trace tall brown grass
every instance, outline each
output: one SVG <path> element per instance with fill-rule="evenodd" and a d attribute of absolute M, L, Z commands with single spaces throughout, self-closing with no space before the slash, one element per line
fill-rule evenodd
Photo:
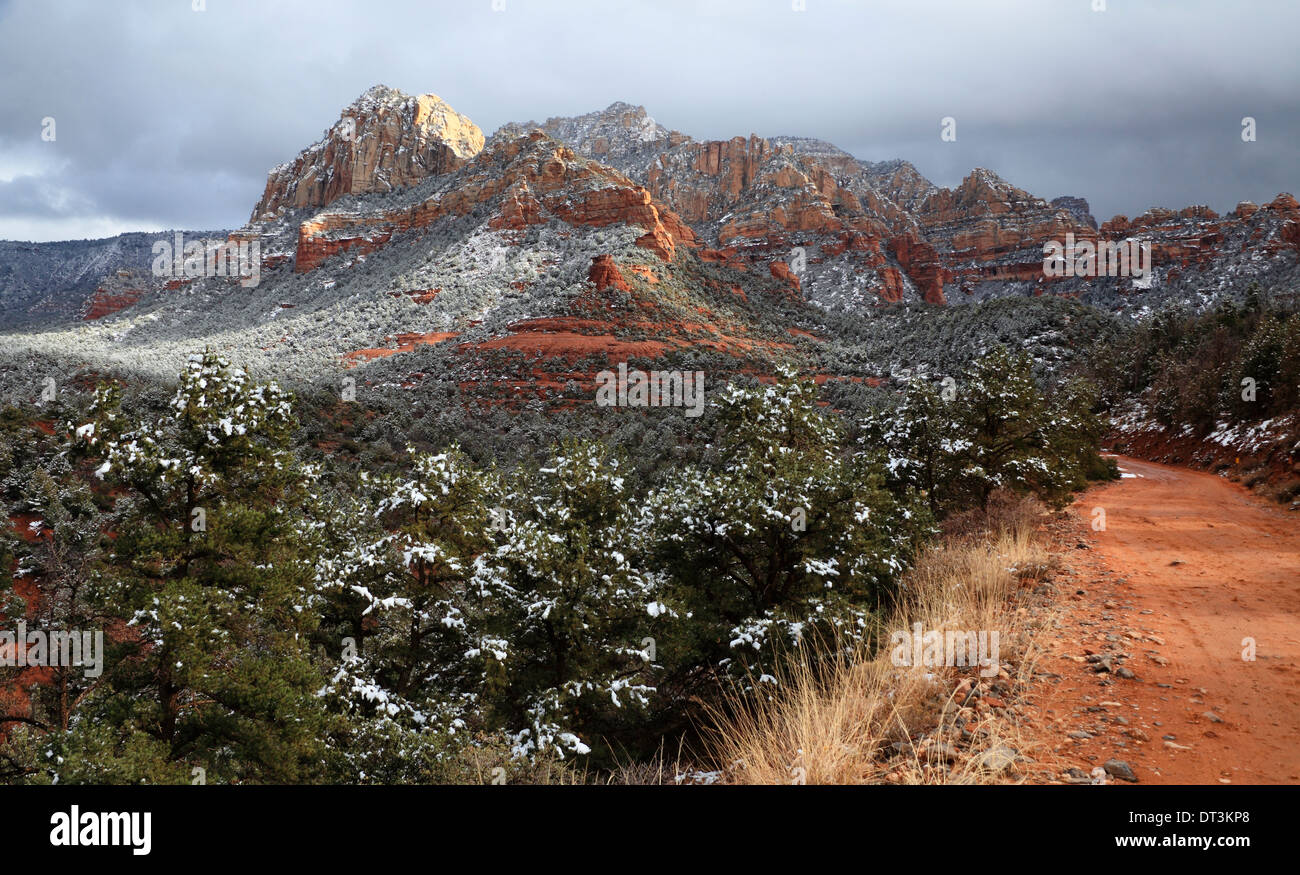
<path fill-rule="evenodd" d="M 950 521 L 945 536 L 922 556 L 906 578 L 899 604 L 883 624 L 884 633 L 876 650 L 805 647 L 785 660 L 777 673 L 778 683 L 763 695 L 733 691 L 711 712 L 710 753 L 731 783 L 780 784 L 845 784 L 887 781 L 910 783 L 986 782 L 1007 779 L 995 759 L 1005 759 L 1008 747 L 1024 752 L 1013 720 L 963 706 L 958 675 L 978 678 L 978 668 L 896 667 L 890 660 L 889 631 L 908 630 L 918 621 L 924 630 L 998 630 L 1000 639 L 999 662 L 1015 664 L 1018 675 L 1031 670 L 1033 652 L 1025 623 L 1012 598 L 1022 585 L 1046 575 L 1050 557 L 1038 536 L 1045 510 L 1029 499 L 997 502 L 992 510 Z M 950 764 L 938 765 L 954 750 L 945 739 L 962 739 L 964 752 Z M 920 731 L 932 736 L 924 746 L 915 742 Z M 945 745 L 938 752 L 926 745 Z"/>

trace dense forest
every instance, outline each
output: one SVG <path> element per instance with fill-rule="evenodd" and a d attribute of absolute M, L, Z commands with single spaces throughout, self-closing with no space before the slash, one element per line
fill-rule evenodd
<path fill-rule="evenodd" d="M 689 421 L 673 410 L 572 410 L 549 417 L 497 410 L 466 417 L 448 434 L 435 427 L 408 434 L 413 421 L 314 390 L 295 395 L 209 352 L 192 355 L 174 389 L 84 374 L 40 407 L 11 405 L 0 413 L 0 486 L 12 526 L 3 543 L 0 613 L 36 628 L 104 631 L 98 667 L 2 668 L 0 779 L 24 783 L 297 782 L 389 783 L 479 781 L 494 768 L 525 781 L 576 768 L 586 776 L 690 742 L 730 689 L 760 696 L 792 649 L 872 646 L 904 576 L 945 518 L 983 507 L 1001 493 L 1028 493 L 1059 506 L 1090 477 L 1114 476 L 1100 456 L 1099 389 L 1083 379 L 1041 380 L 1041 364 L 1025 351 L 996 346 L 948 378 L 916 377 L 853 406 L 794 373 L 712 389 L 704 417 Z"/>
<path fill-rule="evenodd" d="M 1300 317 L 1292 296 L 1266 295 L 1253 283 L 1243 300 L 1226 300 L 1207 312 L 1178 307 L 1163 311 L 1112 341 L 1098 345 L 1088 360 L 1088 369 L 1103 390 L 1104 399 L 1109 405 L 1131 397 L 1145 397 L 1158 422 L 1168 427 L 1190 427 L 1203 436 L 1222 419 L 1255 422 L 1295 411 L 1300 404 Z"/>

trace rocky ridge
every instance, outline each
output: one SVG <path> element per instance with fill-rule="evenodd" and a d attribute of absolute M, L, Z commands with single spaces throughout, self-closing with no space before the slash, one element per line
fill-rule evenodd
<path fill-rule="evenodd" d="M 852 322 L 883 304 L 934 305 L 1040 295 L 1074 298 L 1112 310 L 1141 312 L 1171 297 L 1206 304 L 1242 285 L 1241 278 L 1294 275 L 1300 243 L 1300 209 L 1288 194 L 1260 207 L 1245 202 L 1224 218 L 1203 207 L 1150 211 L 1131 221 L 1120 216 L 1098 226 L 1082 198 L 1039 199 L 986 169 L 974 169 L 955 189 L 936 186 L 905 161 L 865 162 L 826 142 L 804 137 L 745 137 L 701 142 L 656 123 L 643 108 L 621 103 L 583 116 L 505 126 L 486 141 L 475 124 L 432 95 L 411 97 L 377 85 L 348 107 L 323 139 L 273 171 L 249 224 L 228 236 L 228 245 L 257 241 L 261 255 L 261 281 L 251 288 L 220 276 L 181 282 L 139 282 L 134 273 L 106 280 L 84 312 L 87 332 L 74 342 L 165 371 L 198 340 L 260 360 L 269 372 L 318 374 L 334 368 L 399 369 L 408 361 L 469 387 L 498 386 L 523 394 L 578 385 L 613 357 L 714 356 L 711 369 L 761 374 L 791 358 L 814 370 Z M 1152 243 L 1156 274 L 1143 285 L 1127 277 L 1045 278 L 1042 245 L 1072 235 L 1079 241 L 1139 240 Z M 52 334 L 32 342 L 67 349 L 68 338 Z M 1039 338 L 1061 340 L 1055 327 Z"/>
<path fill-rule="evenodd" d="M 1295 273 L 1297 216 L 1287 208 L 1291 195 L 1280 195 L 1269 215 L 1239 211 L 1223 220 L 1204 207 L 1152 211 L 1133 223 L 1121 216 L 1098 226 L 1085 199 L 1067 195 L 1047 201 L 1016 187 L 987 169 L 974 169 L 954 190 L 935 186 L 906 161 L 864 162 L 824 140 L 791 136 L 699 142 L 655 123 L 642 108 L 619 103 L 600 113 L 548 120 L 541 128 L 584 154 L 613 162 L 690 222 L 708 250 L 734 266 L 764 269 L 777 259 L 797 264 L 801 293 L 819 306 L 849 310 L 902 300 L 952 303 L 1013 295 L 1062 294 L 1115 310 L 1140 312 L 1167 300 L 1230 284 L 1237 276 L 1277 271 Z M 1154 277 L 1047 277 L 1043 269 L 1045 243 L 1066 241 L 1068 235 L 1080 242 L 1149 242 L 1153 251 Z M 1257 251 L 1271 261 L 1261 266 Z"/>

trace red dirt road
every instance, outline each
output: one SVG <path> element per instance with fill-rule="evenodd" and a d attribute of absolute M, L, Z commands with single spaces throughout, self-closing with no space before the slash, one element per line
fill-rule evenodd
<path fill-rule="evenodd" d="M 1141 783 L 1220 784 L 1300 783 L 1300 515 L 1267 505 L 1236 484 L 1208 474 L 1120 457 L 1116 460 L 1129 477 L 1085 492 L 1074 505 L 1078 543 L 1070 543 L 1066 560 L 1074 572 L 1056 631 L 1037 668 L 1056 675 L 1035 696 L 1046 729 L 1044 765 L 1057 777 L 1069 765 L 1088 773 L 1113 757 L 1129 762 Z M 1129 668 L 1136 678 L 1098 670 L 1088 657 L 1112 657 L 1114 669 Z M 1096 508 L 1105 509 L 1105 530 L 1095 530 Z M 1254 643 L 1254 660 L 1242 657 L 1249 637 Z"/>

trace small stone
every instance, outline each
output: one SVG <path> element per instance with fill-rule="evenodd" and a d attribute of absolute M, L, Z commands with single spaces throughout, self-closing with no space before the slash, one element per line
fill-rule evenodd
<path fill-rule="evenodd" d="M 1103 763 L 1103 768 L 1107 774 L 1119 779 L 1133 783 L 1137 783 L 1139 780 L 1133 771 L 1132 767 L 1125 761 L 1116 759 L 1111 759 Z"/>
<path fill-rule="evenodd" d="M 1081 769 L 1075 767 L 1071 767 L 1064 772 L 1064 782 L 1072 784 L 1090 784 L 1094 783 L 1093 778 Z"/>
<path fill-rule="evenodd" d="M 943 763 L 951 763 L 957 759 L 957 751 L 952 745 L 946 742 L 940 742 L 924 748 L 920 752 L 920 759 L 928 763 L 942 762 Z"/>
<path fill-rule="evenodd" d="M 1017 762 L 1018 752 L 1015 748 L 1000 744 L 990 749 L 981 756 L 979 762 L 986 769 L 996 774 L 1002 774 L 1012 769 Z"/>

